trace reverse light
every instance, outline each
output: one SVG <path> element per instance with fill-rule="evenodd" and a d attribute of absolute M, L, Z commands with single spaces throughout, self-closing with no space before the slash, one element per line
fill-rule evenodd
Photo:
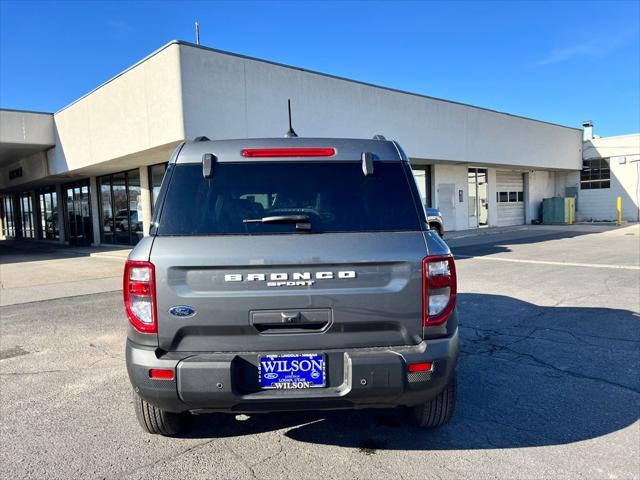
<path fill-rule="evenodd" d="M 123 281 L 123 292 L 126 314 L 131 325 L 138 331 L 142 333 L 157 333 L 156 301 L 155 300 L 155 269 L 152 263 L 144 261 L 127 261 L 125 265 Z"/>
<path fill-rule="evenodd" d="M 285 157 L 327 157 L 334 156 L 337 151 L 333 148 L 262 148 L 260 149 L 246 149 L 242 150 L 241 155 L 248 158 L 262 158 Z"/>
<path fill-rule="evenodd" d="M 447 321 L 451 315 L 455 307 L 457 290 L 457 282 L 454 259 L 451 255 L 441 255 L 437 256 L 428 256 L 423 261 L 423 326 L 439 325 Z"/>

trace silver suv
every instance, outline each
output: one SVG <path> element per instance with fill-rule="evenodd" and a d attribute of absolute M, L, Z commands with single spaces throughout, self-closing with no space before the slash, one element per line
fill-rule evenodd
<path fill-rule="evenodd" d="M 202 139 L 180 145 L 173 153 L 157 200 L 150 233 L 132 250 L 124 270 L 124 301 L 130 326 L 126 346 L 127 370 L 134 389 L 136 415 L 145 432 L 167 435 L 177 434 L 188 415 L 209 412 L 250 413 L 283 411 L 388 407 L 404 407 L 418 425 L 433 428 L 448 422 L 453 412 L 456 390 L 455 370 L 459 343 L 456 307 L 456 276 L 454 260 L 447 246 L 428 225 L 407 157 L 397 143 L 379 139 L 284 138 L 217 141 Z"/>

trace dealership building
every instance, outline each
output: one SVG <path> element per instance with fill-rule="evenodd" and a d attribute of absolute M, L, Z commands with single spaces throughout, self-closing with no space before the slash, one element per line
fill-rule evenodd
<path fill-rule="evenodd" d="M 54 114 L 0 109 L 0 215 L 3 237 L 59 242 L 75 245 L 133 245 L 148 231 L 153 207 L 169 157 L 178 144 L 202 135 L 214 139 L 282 136 L 287 129 L 287 98 L 292 100 L 295 129 L 301 137 L 372 137 L 377 134 L 399 141 L 410 158 L 424 205 L 441 209 L 447 231 L 524 224 L 539 218 L 542 198 L 570 195 L 578 196 L 578 215 L 582 204 L 590 210 L 582 217 L 610 221 L 608 209 L 597 211 L 599 203 L 614 203 L 605 190 L 610 190 L 607 145 L 599 148 L 590 127 L 579 129 L 451 101 L 405 92 L 177 41 L 173 41 Z M 631 147 L 615 165 L 638 171 L 639 135 L 624 139 Z M 620 188 L 629 190 L 627 220 L 637 220 L 637 177 Z M 588 145 L 592 161 L 585 174 L 583 151 Z M 582 200 L 582 186 L 589 190 L 590 199 Z"/>

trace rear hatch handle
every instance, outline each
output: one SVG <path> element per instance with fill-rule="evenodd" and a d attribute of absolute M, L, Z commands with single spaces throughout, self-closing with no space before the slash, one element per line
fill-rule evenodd
<path fill-rule="evenodd" d="M 250 311 L 250 324 L 261 334 L 311 333 L 323 333 L 328 329 L 332 322 L 332 314 L 331 309 L 320 309 L 281 310 L 259 311 Z"/>
<path fill-rule="evenodd" d="M 281 311 L 281 315 L 282 323 L 292 323 L 300 320 L 301 318 L 301 313 L 299 312 L 294 313 L 296 314 L 289 314 Z"/>

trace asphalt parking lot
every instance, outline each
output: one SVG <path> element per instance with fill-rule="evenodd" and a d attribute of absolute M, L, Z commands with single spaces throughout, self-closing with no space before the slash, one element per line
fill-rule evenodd
<path fill-rule="evenodd" d="M 540 235 L 486 235 L 482 242 L 460 239 L 452 242 L 457 259 L 462 339 L 457 410 L 451 423 L 438 431 L 424 431 L 404 425 L 399 414 L 388 410 L 243 416 L 205 415 L 193 417 L 190 430 L 178 439 L 144 435 L 136 424 L 124 362 L 125 321 L 118 291 L 12 305 L 0 308 L 0 478 L 252 478 L 323 479 L 554 478 L 623 479 L 640 477 L 640 229 L 637 225 L 621 229 L 595 228 L 556 229 Z"/>

